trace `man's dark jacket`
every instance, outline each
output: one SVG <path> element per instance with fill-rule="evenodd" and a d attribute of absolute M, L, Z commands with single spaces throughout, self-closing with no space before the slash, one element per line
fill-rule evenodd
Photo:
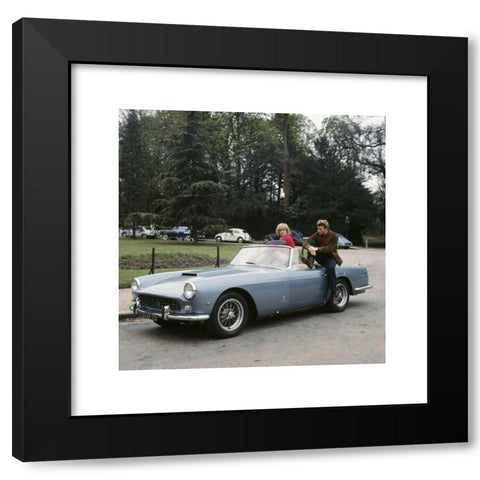
<path fill-rule="evenodd" d="M 314 240 L 318 249 L 318 253 L 323 253 L 330 254 L 335 259 L 338 266 L 340 266 L 343 262 L 337 251 L 338 241 L 338 235 L 334 232 L 329 229 L 325 235 L 321 235 L 317 232 L 312 235 L 306 239 L 303 243 L 304 248 L 308 247 L 310 240 Z"/>

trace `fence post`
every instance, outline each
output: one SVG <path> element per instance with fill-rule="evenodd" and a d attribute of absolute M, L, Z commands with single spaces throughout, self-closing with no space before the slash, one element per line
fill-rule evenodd
<path fill-rule="evenodd" d="M 216 263 L 215 267 L 218 268 L 220 267 L 220 248 L 217 244 L 217 254 Z"/>
<path fill-rule="evenodd" d="M 149 274 L 154 274 L 155 260 L 155 249 L 156 248 L 152 247 L 151 265 L 151 266 Z"/>

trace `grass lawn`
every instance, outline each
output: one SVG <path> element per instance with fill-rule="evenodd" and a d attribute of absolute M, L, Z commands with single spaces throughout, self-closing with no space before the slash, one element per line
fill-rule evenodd
<path fill-rule="evenodd" d="M 119 288 L 129 287 L 133 278 L 148 274 L 150 269 L 152 248 L 155 248 L 155 273 L 196 268 L 209 268 L 215 266 L 217 255 L 217 245 L 220 249 L 220 258 L 223 264 L 228 263 L 244 245 L 229 243 L 200 242 L 196 245 L 191 242 L 186 242 L 175 240 L 143 239 L 131 239 L 119 238 Z"/>
<path fill-rule="evenodd" d="M 130 287 L 133 278 L 140 276 L 147 275 L 149 272 L 149 270 L 119 270 L 119 288 L 125 288 Z"/>

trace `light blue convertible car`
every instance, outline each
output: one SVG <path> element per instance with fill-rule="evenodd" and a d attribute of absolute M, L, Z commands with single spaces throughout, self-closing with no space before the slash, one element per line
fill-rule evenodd
<path fill-rule="evenodd" d="M 135 278 L 132 283 L 133 303 L 131 307 L 133 311 L 150 317 L 156 323 L 162 326 L 177 322 L 203 322 L 211 336 L 218 338 L 233 337 L 241 332 L 249 319 L 268 317 L 324 305 L 334 312 L 344 311 L 350 296 L 363 293 L 370 288 L 367 269 L 362 266 L 336 266 L 337 292 L 334 298 L 330 296 L 325 267 L 316 264 L 313 269 L 307 269 L 300 260 L 301 249 L 280 245 L 253 245 L 241 249 L 228 266 L 203 270 L 181 271 L 149 275 Z"/>

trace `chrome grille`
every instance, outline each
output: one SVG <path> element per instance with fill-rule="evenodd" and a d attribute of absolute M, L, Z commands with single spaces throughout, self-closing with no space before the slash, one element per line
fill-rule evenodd
<path fill-rule="evenodd" d="M 177 311 L 180 310 L 180 305 L 179 301 L 171 298 L 153 295 L 139 294 L 140 305 L 148 308 L 155 309 L 162 309 L 166 306 L 169 306 L 171 310 Z"/>

